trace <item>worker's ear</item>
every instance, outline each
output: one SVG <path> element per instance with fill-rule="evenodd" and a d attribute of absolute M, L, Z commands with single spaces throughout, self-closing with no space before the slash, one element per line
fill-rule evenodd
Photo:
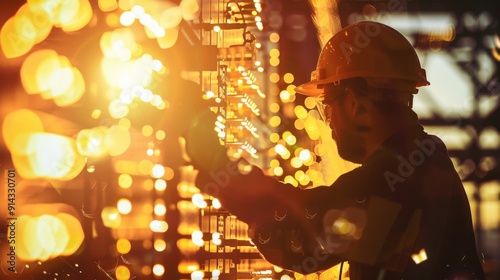
<path fill-rule="evenodd" d="M 347 94 L 346 101 L 345 105 L 348 107 L 348 112 L 350 112 L 353 117 L 357 117 L 357 118 L 366 116 L 368 108 L 370 105 L 368 98 L 365 97 L 361 94 L 356 93 L 356 89 L 350 87 L 346 87 L 345 90 Z"/>

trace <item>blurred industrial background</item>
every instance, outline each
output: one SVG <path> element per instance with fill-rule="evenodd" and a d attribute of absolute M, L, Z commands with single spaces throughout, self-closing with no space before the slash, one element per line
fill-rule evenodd
<path fill-rule="evenodd" d="M 247 226 L 228 213 L 217 199 L 201 193 L 193 184 L 197 174 L 183 151 L 182 135 L 197 113 L 210 106 L 221 117 L 214 127 L 233 156 L 247 158 L 271 176 L 300 188 L 328 185 L 339 175 L 354 166 L 340 160 L 321 162 L 330 152 L 313 100 L 295 94 L 295 86 L 308 81 L 324 40 L 349 23 L 364 20 L 381 21 L 401 31 L 416 48 L 431 84 L 415 96 L 414 107 L 427 131 L 437 135 L 444 140 L 469 197 L 478 245 L 483 257 L 488 279 L 500 279 L 500 59 L 500 11 L 494 0 L 461 1 L 441 0 L 339 0 L 335 1 L 273 0 L 11 0 L 0 2 L 1 49 L 0 56 L 0 191 L 0 279 L 338 279 L 338 269 L 303 275 L 280 269 L 262 259 L 248 237 Z M 15 257 L 10 257 L 10 239 L 15 235 Z M 8 218 L 17 218 L 14 234 L 8 227 Z"/>

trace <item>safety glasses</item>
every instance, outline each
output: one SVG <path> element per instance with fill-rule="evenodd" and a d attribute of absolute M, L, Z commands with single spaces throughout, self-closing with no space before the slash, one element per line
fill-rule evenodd
<path fill-rule="evenodd" d="M 327 125 L 330 123 L 332 114 L 333 106 L 334 102 L 336 102 L 340 96 L 344 95 L 346 93 L 330 92 L 324 92 L 326 93 L 316 98 L 316 103 L 318 111 L 320 115 L 323 120 Z"/>

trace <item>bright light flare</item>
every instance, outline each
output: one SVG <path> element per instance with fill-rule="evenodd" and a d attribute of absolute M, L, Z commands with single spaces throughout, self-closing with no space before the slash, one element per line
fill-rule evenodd
<path fill-rule="evenodd" d="M 130 252 L 131 248 L 131 243 L 128 239 L 122 238 L 121 238 L 117 240 L 116 245 L 117 251 L 121 254 L 126 254 Z"/>
<path fill-rule="evenodd" d="M 418 254 L 412 254 L 411 257 L 413 261 L 417 264 L 418 264 L 428 259 L 425 249 L 421 249 Z"/>
<path fill-rule="evenodd" d="M 27 26 L 24 24 L 28 24 L 28 30 L 33 30 L 33 24 L 25 19 L 20 19 L 14 16 L 8 19 L 2 27 L 0 33 L 0 42 L 4 55 L 8 58 L 13 58 L 21 56 L 27 53 L 31 50 L 35 43 L 35 36 L 25 36 L 25 32 L 19 33 L 20 26 Z"/>
<path fill-rule="evenodd" d="M 159 22 L 158 22 L 160 26 L 166 29 L 171 29 L 175 28 L 179 25 L 182 20 L 182 11 L 180 7 L 178 6 L 173 6 L 166 9 L 161 13 L 159 18 Z"/>
<path fill-rule="evenodd" d="M 155 264 L 153 267 L 153 274 L 156 276 L 160 276 L 164 275 L 165 271 L 165 269 L 163 265 L 159 264 Z"/>
<path fill-rule="evenodd" d="M 25 145 L 18 145 L 25 139 L 27 135 L 38 132 L 44 132 L 44 127 L 41 120 L 38 115 L 34 112 L 30 110 L 26 109 L 21 109 L 12 112 L 7 115 L 4 120 L 2 126 L 2 135 L 8 149 L 14 154 L 26 154 L 25 149 L 22 147 Z"/>
<path fill-rule="evenodd" d="M 125 198 L 122 198 L 118 200 L 117 204 L 117 208 L 120 213 L 124 215 L 128 214 L 131 212 L 132 208 L 132 204 L 130 200 Z"/>
<path fill-rule="evenodd" d="M 171 48 L 177 41 L 179 36 L 179 32 L 177 28 L 173 28 L 171 29 L 165 29 L 165 33 L 163 37 L 158 37 L 157 39 L 158 45 L 159 43 L 160 48 L 165 49 Z"/>
<path fill-rule="evenodd" d="M 45 11 L 41 10 L 32 9 L 26 2 L 17 12 L 15 16 L 23 23 L 18 30 L 21 34 L 26 35 L 34 35 L 35 40 L 34 42 L 35 44 L 39 43 L 47 38 L 50 33 L 52 29 L 53 25 Z M 23 34 L 28 32 L 32 34 Z"/>
<path fill-rule="evenodd" d="M 182 0 L 179 6 L 180 6 L 182 13 L 184 19 L 188 21 L 196 19 L 200 8 L 199 4 L 197 0 Z"/>
<path fill-rule="evenodd" d="M 42 261 L 59 256 L 65 256 L 73 254 L 80 246 L 84 238 L 83 231 L 80 222 L 73 216 L 66 213 L 60 213 L 56 215 L 50 215 L 46 214 L 37 217 L 33 217 L 25 215 L 18 217 L 18 230 L 16 242 L 17 256 L 21 259 L 27 261 L 41 260 Z"/>
<path fill-rule="evenodd" d="M 165 215 L 166 211 L 166 208 L 164 204 L 156 204 L 154 208 L 154 211 L 155 215 L 161 216 Z"/>
<path fill-rule="evenodd" d="M 152 169 L 151 174 L 152 177 L 155 178 L 161 178 L 165 173 L 165 169 L 163 165 L 159 164 L 155 164 Z"/>
<path fill-rule="evenodd" d="M 78 9 L 75 16 L 65 20 L 61 23 L 61 27 L 63 31 L 67 32 L 71 32 L 79 30 L 86 26 L 91 20 L 93 16 L 93 11 L 89 1 L 87 0 L 80 0 L 79 3 Z"/>
<path fill-rule="evenodd" d="M 205 274 L 204 271 L 200 270 L 198 270 L 191 273 L 191 280 L 197 280 L 204 279 Z"/>
<path fill-rule="evenodd" d="M 116 279 L 119 280 L 129 280 L 131 276 L 131 272 L 130 272 L 129 268 L 123 265 L 119 265 L 116 269 L 115 271 Z"/>
<path fill-rule="evenodd" d="M 32 53 L 25 59 L 22 65 L 20 75 L 21 73 L 21 81 L 24 88 L 27 93 L 31 94 L 35 94 L 41 91 L 39 83 L 38 84 L 37 74 L 41 65 L 45 61 L 53 60 L 57 59 L 58 55 L 56 51 L 48 49 L 44 49 Z"/>
<path fill-rule="evenodd" d="M 101 213 L 101 216 L 104 226 L 111 228 L 117 228 L 120 226 L 122 219 L 120 214 L 117 208 L 113 206 L 106 206 L 108 207 L 104 207 Z"/>
<path fill-rule="evenodd" d="M 168 224 L 164 221 L 157 220 L 153 220 L 150 224 L 150 227 L 151 231 L 156 232 L 166 232 L 168 229 Z"/>
<path fill-rule="evenodd" d="M 30 135 L 25 135 L 24 141 L 18 145 L 18 152 L 25 151 L 20 154 L 13 154 L 13 161 L 21 176 L 28 178 L 47 178 L 65 180 L 70 180 L 77 176 L 83 169 L 85 165 L 85 159 L 75 151 L 75 141 L 71 138 L 59 135 L 47 133 L 34 133 Z"/>
<path fill-rule="evenodd" d="M 207 203 L 204 199 L 203 195 L 199 193 L 192 195 L 192 200 L 193 204 L 199 208 L 205 208 L 207 207 Z"/>
<path fill-rule="evenodd" d="M 155 239 L 154 246 L 155 250 L 159 252 L 163 252 L 166 248 L 167 245 L 165 241 L 161 239 L 157 239 L 156 241 Z"/>
<path fill-rule="evenodd" d="M 121 127 L 117 125 L 113 125 L 106 132 L 104 138 L 104 144 L 109 155 L 112 156 L 117 156 L 123 154 L 130 147 L 131 141 L 130 134 L 128 130 Z"/>
<path fill-rule="evenodd" d="M 98 0 L 98 5 L 102 12 L 110 12 L 118 8 L 118 5 L 117 0 Z"/>
<path fill-rule="evenodd" d="M 122 24 L 124 26 L 131 26 L 135 21 L 135 16 L 132 12 L 128 11 L 124 11 L 120 16 L 120 24 Z"/>

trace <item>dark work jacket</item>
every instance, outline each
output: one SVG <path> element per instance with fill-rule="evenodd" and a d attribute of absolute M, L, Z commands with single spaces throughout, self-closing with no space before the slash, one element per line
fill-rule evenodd
<path fill-rule="evenodd" d="M 250 226 L 250 235 L 258 249 L 267 260 L 278 266 L 305 274 L 326 269 L 343 261 L 349 261 L 349 279 L 484 279 L 484 272 L 477 252 L 469 204 L 461 182 L 447 153 L 446 147 L 439 138 L 426 134 L 420 125 L 415 124 L 396 133 L 368 158 L 362 166 L 341 176 L 329 187 L 320 187 L 304 190 L 285 184 L 265 175 L 255 166 L 249 174 L 242 175 L 235 172 L 235 163 L 227 162 L 226 170 L 199 173 L 197 185 L 201 190 L 218 197 L 224 207 Z"/>

